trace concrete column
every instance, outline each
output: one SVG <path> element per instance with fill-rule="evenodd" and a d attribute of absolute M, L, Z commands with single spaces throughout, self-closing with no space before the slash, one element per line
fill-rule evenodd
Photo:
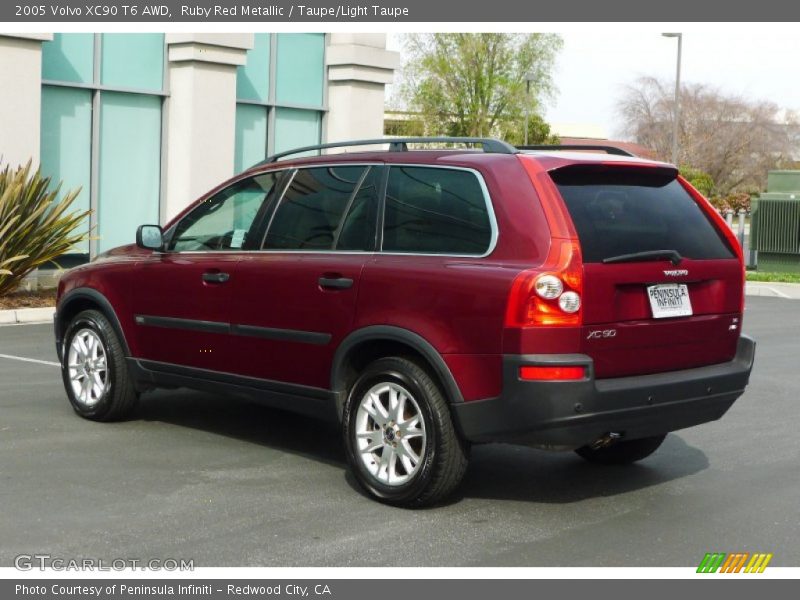
<path fill-rule="evenodd" d="M 170 95 L 168 104 L 166 196 L 162 211 L 163 222 L 170 219 L 198 197 L 233 174 L 235 145 L 236 77 L 237 66 L 245 64 L 247 51 L 253 47 L 253 34 L 173 33 L 167 35 Z"/>
<path fill-rule="evenodd" d="M 394 72 L 401 62 L 399 53 L 386 50 L 386 35 L 370 33 L 332 33 L 326 54 L 328 73 L 328 101 L 327 138 L 330 143 L 350 139 L 379 138 L 383 137 L 385 85 L 392 82 Z"/>
<path fill-rule="evenodd" d="M 53 34 L 21 34 L 1 33 L 0 38 L 0 117 L 0 157 L 4 164 L 9 164 L 13 167 L 24 164 L 31 158 L 35 169 L 39 165 L 40 156 L 42 43 L 53 39 Z"/>

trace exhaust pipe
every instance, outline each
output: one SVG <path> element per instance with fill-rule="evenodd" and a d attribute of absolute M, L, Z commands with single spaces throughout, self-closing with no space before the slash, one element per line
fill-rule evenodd
<path fill-rule="evenodd" d="M 589 447 L 593 450 L 598 450 L 609 446 L 617 442 L 623 437 L 623 433 L 617 432 L 608 432 L 593 442 Z"/>

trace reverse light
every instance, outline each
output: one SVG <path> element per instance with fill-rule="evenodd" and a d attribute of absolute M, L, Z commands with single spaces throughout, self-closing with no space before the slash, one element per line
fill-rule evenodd
<path fill-rule="evenodd" d="M 575 292 L 569 291 L 562 293 L 558 299 L 559 306 L 565 313 L 576 313 L 580 308 L 581 303 L 580 296 Z"/>
<path fill-rule="evenodd" d="M 547 274 L 537 277 L 534 283 L 534 288 L 538 296 L 544 299 L 554 299 L 559 297 L 563 291 L 563 285 L 560 279 L 556 276 Z"/>
<path fill-rule="evenodd" d="M 586 372 L 584 366 L 522 366 L 519 370 L 520 379 L 527 380 L 550 381 L 581 380 L 585 378 Z"/>

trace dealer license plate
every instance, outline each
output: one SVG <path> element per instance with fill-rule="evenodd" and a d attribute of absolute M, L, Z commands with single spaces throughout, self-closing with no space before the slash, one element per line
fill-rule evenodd
<path fill-rule="evenodd" d="M 689 316 L 693 314 L 687 284 L 660 284 L 646 287 L 654 319 L 655 318 L 663 318 Z"/>

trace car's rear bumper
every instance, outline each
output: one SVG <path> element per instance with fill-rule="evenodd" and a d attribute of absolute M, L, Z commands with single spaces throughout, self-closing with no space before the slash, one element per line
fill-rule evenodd
<path fill-rule="evenodd" d="M 719 419 L 743 392 L 748 382 L 754 359 L 755 341 L 747 336 L 740 336 L 736 357 L 730 362 L 685 370 L 638 376 L 597 380 L 593 378 L 592 359 L 585 355 L 508 355 L 504 357 L 504 385 L 502 394 L 498 398 L 453 404 L 453 415 L 463 435 L 472 442 L 507 442 L 558 448 L 576 448 L 593 442 L 612 432 L 621 433 L 627 439 L 641 438 L 664 433 Z M 519 368 L 524 365 L 582 365 L 586 367 L 587 378 L 577 381 L 528 381 L 519 379 Z"/>

